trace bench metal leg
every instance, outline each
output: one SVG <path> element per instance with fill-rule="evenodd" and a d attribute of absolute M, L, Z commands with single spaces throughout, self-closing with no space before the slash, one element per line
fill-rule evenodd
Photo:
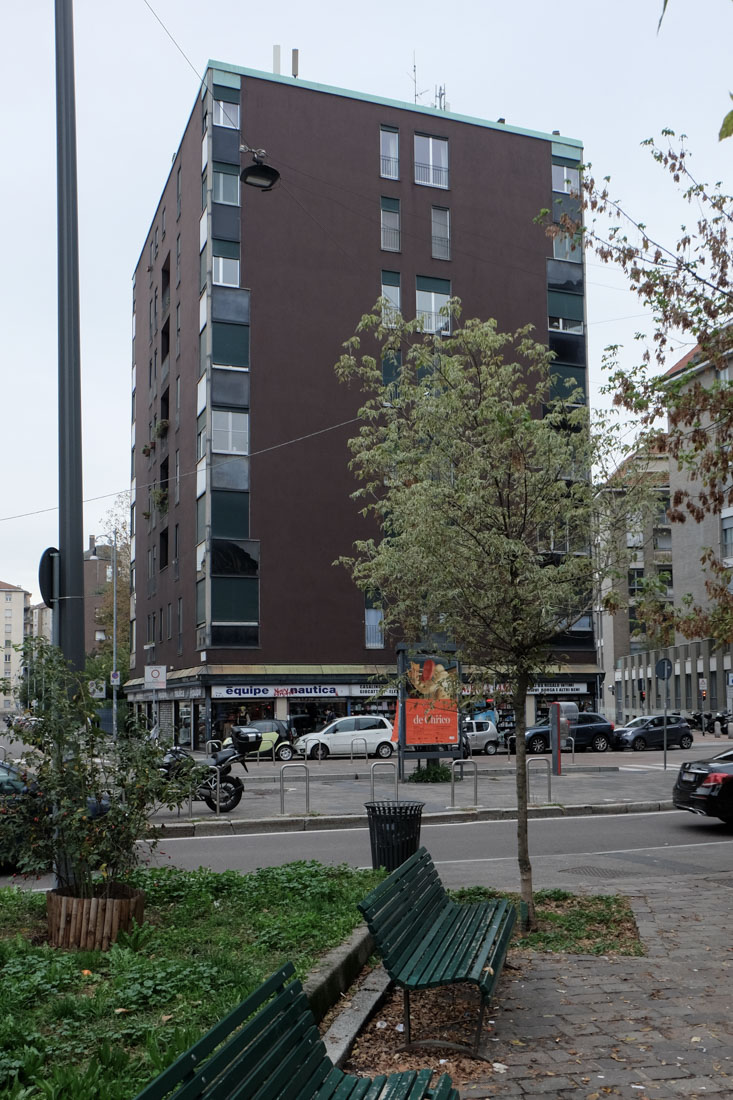
<path fill-rule="evenodd" d="M 481 1054 L 479 1050 L 481 1041 L 483 1024 L 487 1002 L 482 992 L 478 990 L 479 997 L 478 1018 L 475 1033 L 471 1044 L 453 1042 L 445 1040 L 426 1038 L 413 1041 L 411 1033 L 411 1012 L 410 991 L 407 987 L 403 987 L 403 1020 L 405 1041 L 403 1049 L 408 1049 L 414 1047 L 439 1047 L 457 1050 L 478 1059 L 491 1060 L 487 1055 Z M 452 990 L 454 1004 L 455 1004 L 456 988 Z"/>

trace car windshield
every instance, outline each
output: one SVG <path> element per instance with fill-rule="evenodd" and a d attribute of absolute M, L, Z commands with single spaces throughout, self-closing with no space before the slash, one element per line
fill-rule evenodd
<path fill-rule="evenodd" d="M 648 722 L 648 718 L 644 717 L 638 717 L 633 719 L 627 723 L 625 728 L 632 729 L 637 728 L 644 725 Z"/>
<path fill-rule="evenodd" d="M 733 762 L 733 748 L 721 752 L 721 753 L 716 755 L 711 759 L 718 761 Z"/>

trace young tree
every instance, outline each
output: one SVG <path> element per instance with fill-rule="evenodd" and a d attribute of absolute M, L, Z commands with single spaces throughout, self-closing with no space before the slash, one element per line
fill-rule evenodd
<path fill-rule="evenodd" d="M 114 545 L 116 536 L 117 588 L 117 663 L 123 684 L 129 676 L 129 663 L 130 579 L 131 557 L 129 507 L 128 495 L 123 493 L 118 496 L 112 506 L 100 520 L 101 531 L 110 547 Z M 105 633 L 105 640 L 98 643 L 95 657 L 87 659 L 86 672 L 89 679 L 102 679 L 108 686 L 113 660 L 114 612 L 114 585 L 109 581 L 104 591 L 98 614 L 98 623 Z"/>
<path fill-rule="evenodd" d="M 556 397 L 548 349 L 532 339 L 530 326 L 508 335 L 499 332 L 495 321 L 469 320 L 450 336 L 422 334 L 419 321 L 404 321 L 383 298 L 362 320 L 335 369 L 341 381 L 358 384 L 364 395 L 360 432 L 350 441 L 353 468 L 362 483 L 355 496 L 378 524 L 379 537 L 358 541 L 354 558 L 344 559 L 360 589 L 380 596 L 385 629 L 412 642 L 445 633 L 458 648 L 458 656 L 479 680 L 509 684 L 516 718 L 518 828 L 518 858 L 525 927 L 535 923 L 527 826 L 525 709 L 528 690 L 544 674 L 562 664 L 563 632 L 591 609 L 602 560 L 592 534 L 597 507 L 610 506 L 605 528 L 625 522 L 627 499 L 615 520 L 610 513 L 621 499 L 620 494 L 595 494 L 590 473 L 611 445 L 611 433 L 594 433 L 577 393 Z M 610 550 L 620 543 L 607 537 L 603 544 Z M 456 318 L 459 303 L 453 302 L 449 311 Z"/>

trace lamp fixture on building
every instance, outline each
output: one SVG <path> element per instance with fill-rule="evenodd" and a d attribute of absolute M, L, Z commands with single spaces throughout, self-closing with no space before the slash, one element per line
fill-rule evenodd
<path fill-rule="evenodd" d="M 263 162 L 267 154 L 264 149 L 254 149 L 246 145 L 240 145 L 240 153 L 252 153 L 253 163 L 245 167 L 240 174 L 240 178 L 243 183 L 258 188 L 262 191 L 271 191 L 279 179 L 281 174 L 273 167 Z"/>

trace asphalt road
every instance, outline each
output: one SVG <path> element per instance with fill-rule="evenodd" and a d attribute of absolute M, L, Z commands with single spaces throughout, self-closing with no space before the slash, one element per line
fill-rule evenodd
<path fill-rule="evenodd" d="M 530 823 L 530 847 L 535 887 L 598 888 L 605 883 L 611 888 L 622 880 L 638 881 L 653 876 L 709 874 L 730 869 L 733 856 L 733 827 L 680 812 L 535 820 Z M 219 870 L 230 868 L 246 871 L 301 859 L 368 867 L 371 863 L 368 829 L 355 829 L 239 835 L 225 837 L 165 839 L 154 860 L 191 869 L 204 865 Z M 422 826 L 421 842 L 428 847 L 447 886 L 483 884 L 503 889 L 517 888 L 516 821 L 443 824 Z"/>

